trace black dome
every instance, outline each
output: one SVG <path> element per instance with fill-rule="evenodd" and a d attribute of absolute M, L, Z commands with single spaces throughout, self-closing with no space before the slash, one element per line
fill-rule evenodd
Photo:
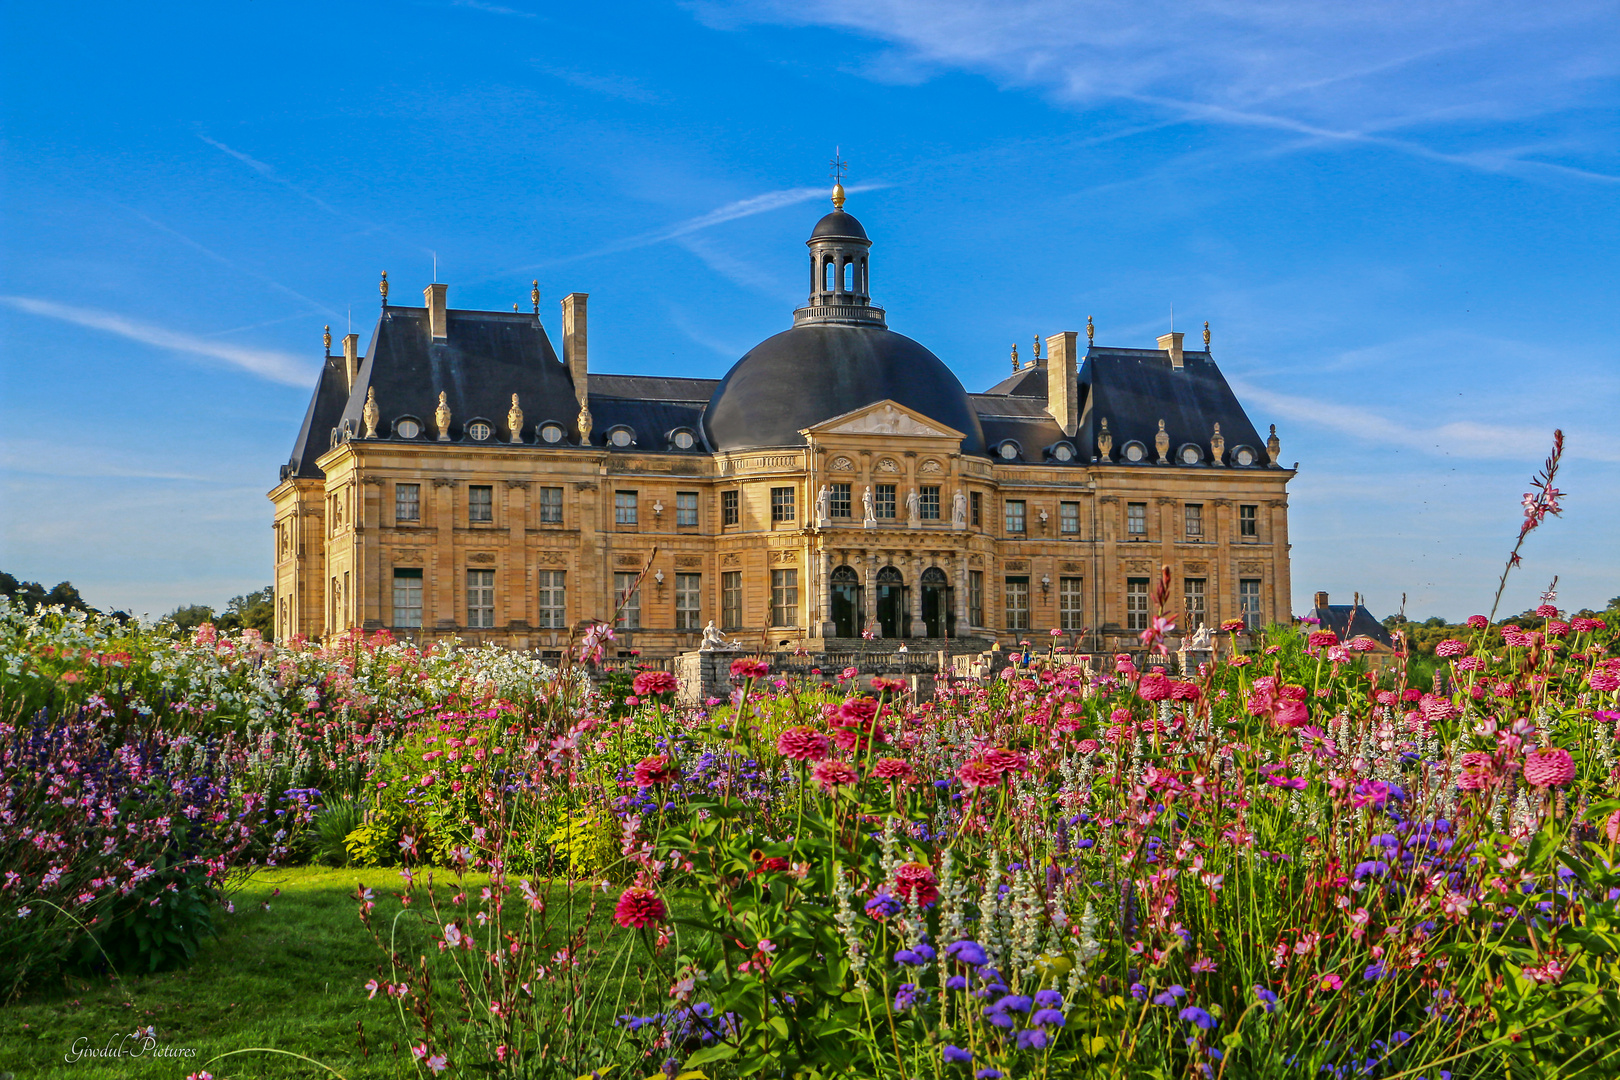
<path fill-rule="evenodd" d="M 702 423 L 709 445 L 717 451 L 770 446 L 804 445 L 802 429 L 888 398 L 963 433 L 962 453 L 985 455 L 981 425 L 959 380 L 944 363 L 920 343 L 881 327 L 812 323 L 787 330 L 760 343 L 731 368 L 706 407 Z"/>
<path fill-rule="evenodd" d="M 809 240 L 826 239 L 854 239 L 869 243 L 869 238 L 860 222 L 853 216 L 841 210 L 836 210 L 822 217 L 815 227 Z"/>

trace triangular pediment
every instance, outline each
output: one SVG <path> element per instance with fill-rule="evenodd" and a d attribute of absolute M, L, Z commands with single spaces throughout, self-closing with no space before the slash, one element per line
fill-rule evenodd
<path fill-rule="evenodd" d="M 907 436 L 961 440 L 965 434 L 894 401 L 886 399 L 821 422 L 801 431 L 805 435 L 815 434 Z"/>

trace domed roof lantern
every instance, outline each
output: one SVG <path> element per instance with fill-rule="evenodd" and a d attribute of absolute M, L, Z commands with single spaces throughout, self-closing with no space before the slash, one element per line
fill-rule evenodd
<path fill-rule="evenodd" d="M 843 210 L 847 195 L 841 181 L 843 163 L 834 161 L 835 182 L 831 197 L 834 209 L 817 223 L 806 243 L 810 249 L 811 288 L 807 305 L 795 312 L 795 325 L 825 323 L 885 326 L 884 311 L 871 305 L 869 282 L 870 241 L 860 221 Z"/>

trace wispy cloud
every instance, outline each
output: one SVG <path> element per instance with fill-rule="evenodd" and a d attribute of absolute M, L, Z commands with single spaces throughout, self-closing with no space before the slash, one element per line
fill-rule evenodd
<path fill-rule="evenodd" d="M 605 75 L 568 68 L 562 68 L 535 61 L 533 66 L 542 73 L 579 88 L 608 97 L 640 104 L 651 104 L 660 100 L 659 96 L 635 79 L 619 75 Z"/>
<path fill-rule="evenodd" d="M 30 297 L 0 295 L 0 303 L 19 311 L 109 333 L 151 346 L 217 361 L 265 379 L 292 386 L 308 387 L 315 374 L 314 366 L 286 352 L 235 346 L 189 333 L 171 330 L 136 321 L 117 314 L 72 306 Z"/>
<path fill-rule="evenodd" d="M 827 187 L 820 186 L 782 189 L 734 201 L 703 214 L 650 231 L 625 238 L 579 254 L 505 269 L 475 279 L 467 284 L 475 284 L 511 275 L 612 254 L 616 254 L 678 240 L 722 224 L 762 214 L 827 196 Z M 847 191 L 852 194 L 889 187 L 887 182 L 848 186 Z"/>
<path fill-rule="evenodd" d="M 267 180 L 291 191 L 334 216 L 349 218 L 334 207 L 317 196 L 282 176 L 271 166 L 204 134 L 197 132 L 197 137 L 205 143 L 248 166 Z"/>
<path fill-rule="evenodd" d="M 826 26 L 861 35 L 890 48 L 865 60 L 869 76 L 916 81 L 935 70 L 964 70 L 1077 107 L 1123 98 L 1203 124 L 1266 128 L 1306 136 L 1294 149 L 1310 145 L 1373 146 L 1470 169 L 1564 176 L 1607 183 L 1617 179 L 1578 160 L 1552 161 L 1507 147 L 1482 148 L 1481 122 L 1519 119 L 1586 105 L 1620 74 L 1620 27 L 1607 0 L 1572 0 L 1556 5 L 1528 6 L 1506 0 L 1466 0 L 1440 5 L 1378 0 L 1349 4 L 1311 0 L 1282 4 L 1260 0 L 1021 0 L 992 4 L 977 0 L 874 0 L 859 5 L 825 0 L 697 0 L 693 8 L 708 24 L 726 27 L 757 23 Z M 1432 132 L 1450 122 L 1474 149 L 1387 135 L 1394 127 L 1424 127 Z"/>
<path fill-rule="evenodd" d="M 539 18 L 536 13 L 487 2 L 483 0 L 450 0 L 450 6 L 472 10 L 494 15 L 532 19 Z"/>

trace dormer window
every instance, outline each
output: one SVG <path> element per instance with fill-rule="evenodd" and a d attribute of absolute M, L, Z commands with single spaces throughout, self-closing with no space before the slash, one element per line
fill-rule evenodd
<path fill-rule="evenodd" d="M 1182 446 L 1177 453 L 1178 460 L 1183 464 L 1192 465 L 1200 463 L 1203 456 L 1202 449 L 1196 444 L 1189 443 Z"/>
<path fill-rule="evenodd" d="M 541 426 L 539 433 L 543 442 L 554 445 L 563 441 L 565 434 L 561 426 L 553 422 L 547 422 Z"/>
<path fill-rule="evenodd" d="M 635 434 L 632 428 L 624 425 L 618 425 L 608 430 L 607 441 L 612 447 L 623 448 L 630 447 L 635 441 Z"/>
<path fill-rule="evenodd" d="M 689 450 L 695 445 L 695 436 L 691 431 L 683 428 L 675 430 L 671 435 L 669 441 L 676 449 Z"/>
<path fill-rule="evenodd" d="M 394 425 L 394 432 L 397 437 L 405 439 L 413 439 L 419 436 L 421 432 L 421 425 L 415 418 L 400 418 Z"/>
<path fill-rule="evenodd" d="M 1130 441 L 1122 449 L 1122 456 L 1127 462 L 1140 463 L 1147 457 L 1147 451 L 1145 445 L 1138 441 Z"/>
<path fill-rule="evenodd" d="M 1009 461 L 1016 459 L 1020 453 L 1020 448 L 1016 442 L 1012 440 L 1006 440 L 1000 444 L 997 450 L 997 454 L 1002 460 Z"/>
<path fill-rule="evenodd" d="M 1057 461 L 1066 463 L 1072 461 L 1075 456 L 1074 448 L 1068 442 L 1060 442 L 1047 449 L 1051 458 Z"/>
<path fill-rule="evenodd" d="M 1236 465 L 1244 467 L 1249 467 L 1255 464 L 1257 457 L 1255 450 L 1247 446 L 1238 446 L 1233 453 L 1233 460 Z"/>
<path fill-rule="evenodd" d="M 466 429 L 468 436 L 475 441 L 487 441 L 493 433 L 493 427 L 485 421 L 477 420 L 469 423 Z"/>

